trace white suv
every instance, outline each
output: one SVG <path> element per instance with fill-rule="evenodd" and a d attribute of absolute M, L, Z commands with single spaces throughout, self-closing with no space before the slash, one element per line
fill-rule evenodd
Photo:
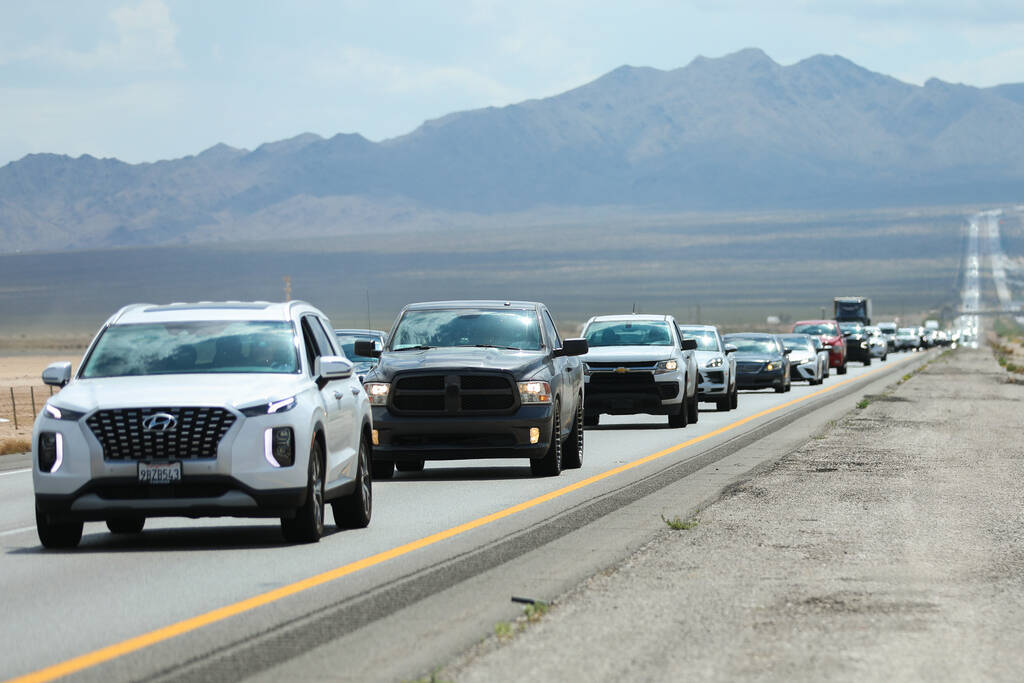
<path fill-rule="evenodd" d="M 667 415 L 670 427 L 683 427 L 698 420 L 698 372 L 695 354 L 697 343 L 692 339 L 682 339 L 673 316 L 629 314 L 592 317 L 584 326 L 583 333 L 590 350 L 583 356 L 586 386 L 584 394 L 584 424 L 591 426 L 598 425 L 601 414 L 646 414 Z"/>
<path fill-rule="evenodd" d="M 340 353 L 328 318 L 307 303 L 294 301 L 288 303 L 240 302 L 126 306 L 109 319 L 92 341 L 73 380 L 70 362 L 52 364 L 43 372 L 43 381 L 63 389 L 49 400 L 35 422 L 33 434 L 33 476 L 38 536 L 45 547 L 75 547 L 81 539 L 84 521 L 104 521 L 113 533 L 141 533 L 146 517 L 173 516 L 280 517 L 284 536 L 291 542 L 316 542 L 323 533 L 325 501 L 331 502 L 337 526 L 362 528 L 369 523 L 372 503 L 370 459 L 372 420 L 368 399 L 349 361 Z"/>

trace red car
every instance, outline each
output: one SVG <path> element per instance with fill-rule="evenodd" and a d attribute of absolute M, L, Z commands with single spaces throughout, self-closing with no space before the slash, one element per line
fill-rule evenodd
<path fill-rule="evenodd" d="M 845 340 L 837 322 L 833 320 L 806 320 L 794 323 L 792 332 L 806 334 L 818 337 L 822 343 L 832 347 L 829 353 L 829 368 L 837 368 L 837 374 L 847 374 L 847 350 Z"/>

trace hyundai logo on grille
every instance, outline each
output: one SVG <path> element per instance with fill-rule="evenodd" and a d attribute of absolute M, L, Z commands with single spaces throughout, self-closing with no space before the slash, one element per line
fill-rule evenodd
<path fill-rule="evenodd" d="M 173 415 L 162 412 L 145 417 L 142 423 L 145 430 L 150 431 L 166 432 L 174 429 L 177 424 L 177 419 Z"/>

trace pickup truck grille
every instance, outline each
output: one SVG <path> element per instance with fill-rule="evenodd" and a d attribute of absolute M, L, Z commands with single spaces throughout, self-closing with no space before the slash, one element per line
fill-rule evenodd
<path fill-rule="evenodd" d="M 587 364 L 591 369 L 615 369 L 620 367 L 629 368 L 643 368 L 654 369 L 657 364 L 655 361 L 639 361 L 617 362 L 594 362 L 588 361 Z"/>
<path fill-rule="evenodd" d="M 216 458 L 220 441 L 236 420 L 236 416 L 224 408 L 210 407 L 169 407 L 165 408 L 132 408 L 100 410 L 89 417 L 86 423 L 102 446 L 105 460 L 187 460 L 209 458 Z M 174 425 L 164 430 L 145 429 L 144 423 L 148 417 L 163 413 L 174 417 Z"/>
<path fill-rule="evenodd" d="M 518 406 L 518 391 L 509 375 L 496 373 L 460 374 L 418 374 L 398 377 L 393 383 L 390 410 L 396 414 L 405 415 L 469 415 L 502 414 L 513 412 Z"/>
<path fill-rule="evenodd" d="M 595 373 L 591 375 L 587 388 L 589 393 L 610 393 L 653 392 L 657 389 L 653 373 L 637 372 L 629 373 Z"/>

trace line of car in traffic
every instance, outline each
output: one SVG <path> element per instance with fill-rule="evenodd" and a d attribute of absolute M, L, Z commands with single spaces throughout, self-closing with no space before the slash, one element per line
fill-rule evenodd
<path fill-rule="evenodd" d="M 126 306 L 108 319 L 89 346 L 73 378 L 69 361 L 52 365 L 43 372 L 44 382 L 62 389 L 45 404 L 33 427 L 33 468 L 37 529 L 45 547 L 73 547 L 79 543 L 85 521 L 102 521 L 116 534 L 141 533 L 147 518 L 166 516 L 278 517 L 286 540 L 309 543 L 322 537 L 327 504 L 339 527 L 365 527 L 372 516 L 372 480 L 422 470 L 428 460 L 522 458 L 535 476 L 552 476 L 583 465 L 585 427 L 598 425 L 601 415 L 663 414 L 674 429 L 698 422 L 700 402 L 713 402 L 719 412 L 737 408 L 740 389 L 770 388 L 785 393 L 796 379 L 820 385 L 833 367 L 843 374 L 850 359 L 871 363 L 871 334 L 861 326 L 844 329 L 834 320 L 801 321 L 790 334 L 746 333 L 723 334 L 713 325 L 682 325 L 669 315 L 609 315 L 590 318 L 578 338 L 562 338 L 545 304 L 525 301 L 452 301 L 409 304 L 388 331 L 333 328 L 324 313 L 305 302 L 233 302 Z"/>

